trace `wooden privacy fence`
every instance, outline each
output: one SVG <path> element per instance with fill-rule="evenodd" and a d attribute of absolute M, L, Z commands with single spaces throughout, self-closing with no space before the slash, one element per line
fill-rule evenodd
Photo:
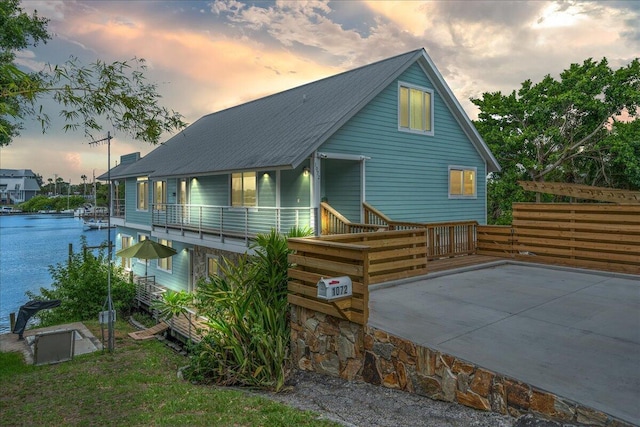
<path fill-rule="evenodd" d="M 510 226 L 496 226 L 484 225 L 477 227 L 477 255 L 483 255 L 501 257 L 513 257 L 514 229 Z"/>
<path fill-rule="evenodd" d="M 289 270 L 289 303 L 365 325 L 368 318 L 368 285 L 427 274 L 426 240 L 426 229 L 414 229 L 409 230 L 326 236 L 315 238 L 293 238 L 288 240 L 289 249 L 295 251 L 288 257 L 292 266 Z M 317 298 L 317 284 L 320 278 L 349 276 L 353 285 L 353 296 L 336 301 L 328 301 Z"/>
<path fill-rule="evenodd" d="M 513 227 L 482 226 L 478 228 L 478 254 L 487 255 L 506 256 L 521 260 L 629 273 L 640 274 L 640 205 L 582 204 L 558 204 L 517 203 L 513 205 Z"/>

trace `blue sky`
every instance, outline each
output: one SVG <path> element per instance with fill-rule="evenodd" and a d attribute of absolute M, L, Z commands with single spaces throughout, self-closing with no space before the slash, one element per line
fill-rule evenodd
<path fill-rule="evenodd" d="M 571 64 L 589 58 L 599 59 L 606 56 L 613 67 L 621 67 L 640 55 L 640 1 L 392 1 L 292 1 L 246 2 L 233 0 L 217 1 L 45 1 L 25 0 L 21 7 L 52 19 L 48 27 L 55 37 L 47 44 L 19 53 L 19 62 L 24 69 L 39 70 L 46 63 L 62 63 L 72 55 L 87 63 L 100 59 L 110 61 L 142 57 L 148 61 L 148 79 L 158 82 L 163 104 L 183 114 L 189 124 L 209 113 L 421 47 L 425 48 L 470 116 L 474 119 L 477 112 L 468 99 L 489 91 L 511 92 L 527 79 L 538 81 L 546 74 L 557 75 Z M 36 122 L 27 121 L 24 130 L 11 146 L 0 149 L 0 168 L 31 169 L 46 179 L 56 174 L 77 184 L 82 174 L 101 173 L 107 169 L 106 147 L 90 147 L 82 133 L 64 133 L 56 120 L 45 136 Z M 154 148 L 116 133 L 112 146 L 112 164 L 123 154 L 139 151 L 144 155 Z"/>

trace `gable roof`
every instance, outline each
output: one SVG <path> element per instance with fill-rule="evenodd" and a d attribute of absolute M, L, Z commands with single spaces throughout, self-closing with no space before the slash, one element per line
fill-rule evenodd
<path fill-rule="evenodd" d="M 111 178 L 139 176 L 162 177 L 203 175 L 247 170 L 288 169 L 294 168 L 307 158 L 344 124 L 410 66 L 418 61 L 466 134 L 481 155 L 486 160 L 489 172 L 499 170 L 499 165 L 424 50 L 419 49 L 227 109 L 204 116 L 174 136 L 137 162 L 127 166 L 121 165 L 111 171 Z"/>

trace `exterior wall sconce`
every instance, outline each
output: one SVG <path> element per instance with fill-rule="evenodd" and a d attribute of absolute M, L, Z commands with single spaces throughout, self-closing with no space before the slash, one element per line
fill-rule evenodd
<path fill-rule="evenodd" d="M 309 168 L 305 166 L 303 169 L 303 176 L 308 177 L 310 173 L 310 169 Z"/>

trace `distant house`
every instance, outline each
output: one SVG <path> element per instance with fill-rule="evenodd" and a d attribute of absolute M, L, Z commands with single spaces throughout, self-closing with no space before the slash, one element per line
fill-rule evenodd
<path fill-rule="evenodd" d="M 36 175 L 29 169 L 0 169 L 0 203 L 5 204 L 17 204 L 22 203 L 31 199 L 40 191 L 40 187 L 36 179 Z"/>
<path fill-rule="evenodd" d="M 291 227 L 309 227 L 316 235 L 323 232 L 322 211 L 327 205 L 345 221 L 363 222 L 365 202 L 396 221 L 428 222 L 470 220 L 486 223 L 486 174 L 500 169 L 498 163 L 472 124 L 426 52 L 419 49 L 225 110 L 204 116 L 142 158 L 137 153 L 122 158 L 121 164 L 109 172 L 113 183 L 126 188 L 124 200 L 114 200 L 112 220 L 117 226 L 117 250 L 149 237 L 178 249 L 178 254 L 169 259 L 148 262 L 149 273 L 156 276 L 156 280 L 169 288 L 191 290 L 197 278 L 216 272 L 218 256 L 245 252 L 253 235 L 275 229 L 286 233 Z M 121 259 L 123 265 L 138 274 L 145 273 L 144 263 Z"/>

